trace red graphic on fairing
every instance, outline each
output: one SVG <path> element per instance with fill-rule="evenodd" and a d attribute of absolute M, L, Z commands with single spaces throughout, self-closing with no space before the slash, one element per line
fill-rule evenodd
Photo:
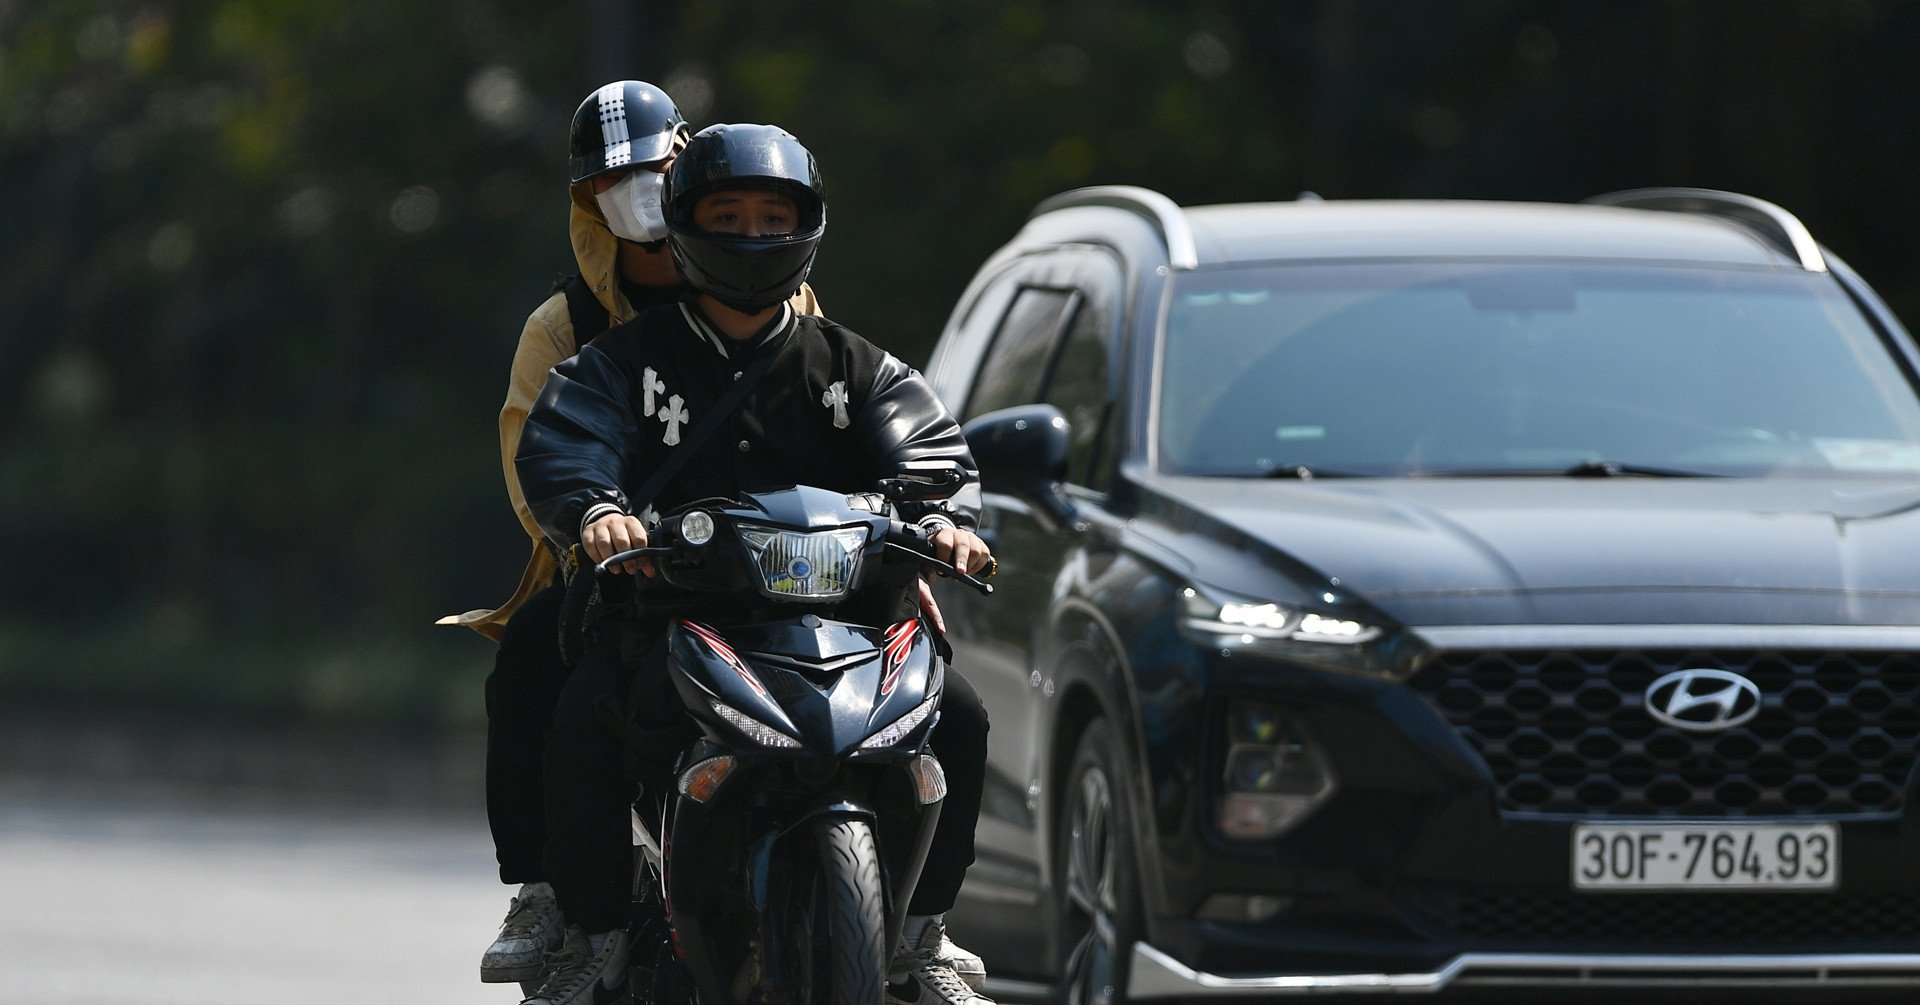
<path fill-rule="evenodd" d="M 886 673 L 879 692 L 883 697 L 891 694 L 897 684 L 901 670 L 917 639 L 919 628 L 917 618 L 897 623 L 886 630 L 885 635 L 887 640 L 883 652 L 883 663 Z"/>
<path fill-rule="evenodd" d="M 745 664 L 731 647 L 712 629 L 683 618 L 680 623 L 685 629 L 704 642 L 748 684 L 756 694 L 771 701 L 770 693 Z"/>

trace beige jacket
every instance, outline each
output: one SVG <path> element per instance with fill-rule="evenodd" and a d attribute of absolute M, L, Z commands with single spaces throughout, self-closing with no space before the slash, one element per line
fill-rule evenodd
<path fill-rule="evenodd" d="M 465 626 L 497 642 L 508 619 L 530 596 L 552 584 L 558 571 L 557 562 L 529 510 L 515 471 L 514 459 L 527 416 L 537 400 L 552 367 L 574 355 L 579 350 L 564 293 L 556 292 L 537 308 L 525 323 L 514 355 L 506 400 L 498 421 L 503 471 L 509 499 L 522 526 L 531 539 L 529 562 L 513 595 L 498 608 L 476 610 L 439 619 L 436 624 Z M 588 183 L 572 185 L 569 235 L 581 275 L 608 312 L 610 327 L 632 320 L 636 314 L 616 280 L 618 242 L 608 228 Z M 821 311 L 811 288 L 804 283 L 789 303 L 797 313 L 820 315 Z"/>

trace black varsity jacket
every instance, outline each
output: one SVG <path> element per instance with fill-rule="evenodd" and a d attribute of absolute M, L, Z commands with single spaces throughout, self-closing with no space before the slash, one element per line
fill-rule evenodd
<path fill-rule="evenodd" d="M 973 475 L 975 465 L 958 425 L 920 375 L 904 363 L 834 322 L 817 316 L 796 316 L 784 306 L 777 326 L 751 349 L 726 340 L 688 304 L 656 307 L 600 335 L 575 356 L 554 367 L 527 421 L 514 463 L 532 514 L 550 539 L 563 548 L 577 542 L 585 517 L 597 518 L 610 509 L 632 512 L 630 497 L 760 353 L 777 353 L 770 368 L 736 408 L 650 503 L 660 513 L 699 499 L 791 485 L 811 485 L 850 493 L 875 490 L 879 479 L 902 473 L 910 461 L 951 460 Z M 901 505 L 906 519 L 974 528 L 980 507 L 976 482 L 950 500 Z"/>

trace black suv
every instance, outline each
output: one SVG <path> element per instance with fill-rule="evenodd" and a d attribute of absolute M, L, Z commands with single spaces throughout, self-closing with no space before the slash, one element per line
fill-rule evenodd
<path fill-rule="evenodd" d="M 1002 562 L 997 597 L 942 591 L 957 658 L 993 717 L 989 794 L 955 931 L 1003 976 L 1057 985 L 1074 1001 L 1511 985 L 1847 985 L 1920 983 L 1920 809 L 1914 800 L 1920 705 L 1920 351 L 1873 292 L 1780 207 L 1733 193 L 1670 189 L 1615 193 L 1580 205 L 1323 201 L 1181 208 L 1154 192 L 1114 186 L 1056 196 L 981 270 L 955 308 L 928 375 L 969 431 L 987 491 L 984 528 Z"/>

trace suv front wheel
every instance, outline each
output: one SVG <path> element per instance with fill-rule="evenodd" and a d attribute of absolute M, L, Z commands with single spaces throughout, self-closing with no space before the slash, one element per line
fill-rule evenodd
<path fill-rule="evenodd" d="M 1065 823 L 1056 846 L 1056 875 L 1062 877 L 1056 941 L 1064 957 L 1059 964 L 1061 1000 L 1068 1005 L 1104 1005 L 1125 1000 L 1130 954 L 1140 929 L 1132 824 L 1107 724 L 1097 719 L 1082 733 L 1070 768 L 1060 817 Z"/>

